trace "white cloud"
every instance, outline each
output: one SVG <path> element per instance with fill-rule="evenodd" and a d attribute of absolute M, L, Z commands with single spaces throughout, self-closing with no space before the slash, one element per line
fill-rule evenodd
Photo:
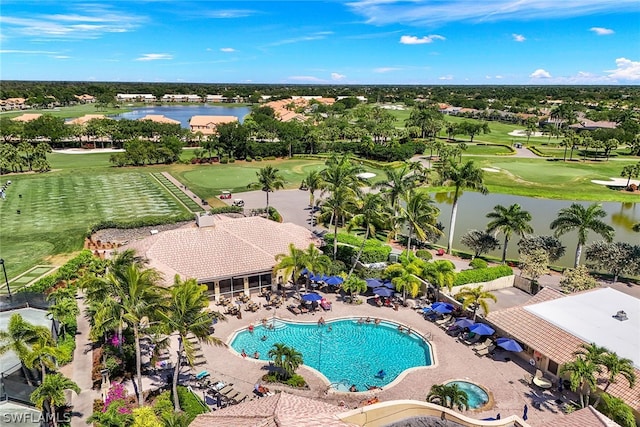
<path fill-rule="evenodd" d="M 593 27 L 589 30 L 600 36 L 614 34 L 614 30 L 602 27 Z"/>
<path fill-rule="evenodd" d="M 247 9 L 227 9 L 225 10 L 214 10 L 203 12 L 204 16 L 211 18 L 220 19 L 226 19 L 247 17 L 256 14 L 256 11 Z"/>
<path fill-rule="evenodd" d="M 420 38 L 416 36 L 403 35 L 400 39 L 400 43 L 410 45 L 423 44 L 427 44 L 431 43 L 435 40 L 445 40 L 445 37 L 438 35 L 432 35 L 424 36 Z"/>
<path fill-rule="evenodd" d="M 529 75 L 530 78 L 536 78 L 534 79 L 543 78 L 547 79 L 552 77 L 550 73 L 547 71 L 543 69 L 538 69 Z"/>
<path fill-rule="evenodd" d="M 235 52 L 235 49 L 230 47 L 223 47 L 225 48 L 221 48 L 220 51 L 223 52 L 228 53 Z"/>
<path fill-rule="evenodd" d="M 343 79 L 346 77 L 345 75 L 334 72 L 335 73 L 331 73 L 331 79 L 335 81 L 338 81 Z"/>
<path fill-rule="evenodd" d="M 513 35 L 512 33 L 513 40 L 517 42 L 523 42 L 527 39 L 523 35 L 514 33 Z"/>
<path fill-rule="evenodd" d="M 487 75 L 486 74 L 485 79 L 487 79 L 488 80 L 492 78 L 491 76 Z"/>
<path fill-rule="evenodd" d="M 390 72 L 397 71 L 401 70 L 401 68 L 395 67 L 380 67 L 374 69 L 373 72 L 378 73 L 386 73 Z"/>
<path fill-rule="evenodd" d="M 609 74 L 608 77 L 613 79 L 620 80 L 626 80 L 633 81 L 640 80 L 640 61 L 633 61 L 626 58 L 618 58 L 615 60 L 617 68 L 613 70 L 607 70 Z"/>
<path fill-rule="evenodd" d="M 135 61 L 145 61 L 164 60 L 169 60 L 173 59 L 173 56 L 169 54 L 161 53 L 150 53 L 148 54 L 144 54 L 140 57 L 135 59 L 137 60 Z"/>
<path fill-rule="evenodd" d="M 333 32 L 327 31 L 319 31 L 321 32 L 316 32 L 306 36 L 296 37 L 282 40 L 278 41 L 268 44 L 268 46 L 279 46 L 283 45 L 309 41 L 320 40 L 325 39 L 329 35 L 333 34 Z"/>
<path fill-rule="evenodd" d="M 582 16 L 605 12 L 628 11 L 637 11 L 637 0 L 565 0 L 561 1 L 553 0 L 495 0 L 480 2 L 472 2 L 468 0 L 419 0 L 405 1 L 383 0 L 352 0 L 346 4 L 353 12 L 364 17 L 367 23 L 379 25 L 390 24 L 410 24 L 417 25 L 440 24 L 449 22 L 468 21 L 474 22 L 515 20 L 524 21 L 535 19 L 555 19 L 567 17 Z"/>
<path fill-rule="evenodd" d="M 453 76 L 451 75 L 447 75 L 439 77 L 439 80 L 453 80 Z"/>
<path fill-rule="evenodd" d="M 496 74 L 495 79 L 501 79 L 504 77 L 501 75 L 497 75 Z"/>
<path fill-rule="evenodd" d="M 322 83 L 326 82 L 324 80 L 314 76 L 292 76 L 288 77 L 288 80 L 297 81 L 301 81 L 317 83 Z"/>
<path fill-rule="evenodd" d="M 61 55 L 54 55 L 53 58 L 58 59 L 69 59 L 70 57 L 71 56 Z"/>

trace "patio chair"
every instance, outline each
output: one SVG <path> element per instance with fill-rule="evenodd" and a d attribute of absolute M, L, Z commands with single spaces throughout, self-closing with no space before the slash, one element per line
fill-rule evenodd
<path fill-rule="evenodd" d="M 475 351 L 479 351 L 484 349 L 492 345 L 492 341 L 490 338 L 486 338 L 484 342 L 480 343 L 476 343 L 475 345 L 472 345 L 472 349 Z"/>
<path fill-rule="evenodd" d="M 473 337 L 469 338 L 469 337 L 462 339 L 462 342 L 467 345 L 470 346 L 478 342 L 481 338 L 481 336 L 477 334 L 476 333 Z"/>
<path fill-rule="evenodd" d="M 248 395 L 245 394 L 243 397 L 238 397 L 231 399 L 230 398 L 230 403 L 235 405 L 236 404 L 242 403 L 244 401 L 248 398 Z"/>
<path fill-rule="evenodd" d="M 496 347 L 493 345 L 491 345 L 487 347 L 484 347 L 476 351 L 476 355 L 480 357 L 485 356 L 490 354 L 494 351 Z"/>
<path fill-rule="evenodd" d="M 310 310 L 304 306 L 302 304 L 299 308 L 299 309 L 301 312 L 302 313 L 309 313 Z"/>
<path fill-rule="evenodd" d="M 451 315 L 446 315 L 448 316 L 445 316 L 439 320 L 435 321 L 435 324 L 440 325 L 442 325 L 450 321 L 452 317 Z"/>
<path fill-rule="evenodd" d="M 289 311 L 291 311 L 294 315 L 298 315 L 302 314 L 302 312 L 299 308 L 292 305 L 290 305 L 287 307 Z"/>

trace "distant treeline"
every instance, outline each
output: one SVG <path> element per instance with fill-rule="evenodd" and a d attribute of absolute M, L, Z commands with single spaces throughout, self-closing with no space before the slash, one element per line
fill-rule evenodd
<path fill-rule="evenodd" d="M 3 81 L 0 87 L 0 99 L 13 98 L 42 98 L 53 96 L 63 106 L 75 101 L 75 95 L 88 94 L 97 97 L 99 101 L 104 103 L 113 102 L 117 93 L 149 93 L 159 98 L 166 94 L 196 94 L 204 97 L 208 94 L 219 94 L 229 98 L 238 96 L 249 102 L 259 102 L 261 95 L 271 95 L 273 99 L 286 98 L 296 95 L 312 95 L 328 97 L 347 96 L 365 96 L 369 102 L 401 102 L 411 106 L 417 99 L 427 99 L 433 102 L 442 102 L 461 107 L 481 109 L 490 108 L 500 109 L 507 105 L 512 112 L 537 107 L 549 100 L 561 100 L 566 102 L 591 104 L 593 108 L 603 104 L 614 104 L 619 107 L 624 105 L 635 106 L 640 105 L 640 86 L 416 86 L 366 85 L 313 85 L 249 84 L 165 83 L 80 82 Z"/>

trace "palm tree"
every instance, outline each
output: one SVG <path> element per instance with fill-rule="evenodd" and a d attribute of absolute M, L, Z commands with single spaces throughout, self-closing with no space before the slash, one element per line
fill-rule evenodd
<path fill-rule="evenodd" d="M 503 246 L 502 263 L 506 261 L 507 248 L 510 237 L 514 233 L 524 236 L 528 233 L 533 233 L 533 229 L 529 223 L 532 219 L 531 214 L 527 211 L 521 210 L 520 204 L 514 204 L 507 208 L 501 205 L 494 206 L 494 211 L 487 214 L 486 217 L 493 219 L 487 226 L 487 231 L 496 233 L 503 232 L 505 237 Z"/>
<path fill-rule="evenodd" d="M 72 390 L 77 394 L 81 392 L 79 386 L 71 380 L 58 373 L 54 373 L 46 377 L 38 387 L 34 390 L 30 396 L 30 400 L 38 408 L 42 410 L 49 406 L 52 417 L 53 426 L 57 427 L 57 408 L 67 403 L 65 393 L 66 390 Z"/>
<path fill-rule="evenodd" d="M 441 235 L 442 231 L 436 227 L 436 221 L 440 213 L 439 209 L 433 206 L 433 201 L 428 193 L 420 191 L 410 191 L 403 196 L 406 205 L 400 208 L 400 222 L 406 224 L 409 230 L 407 245 L 407 249 L 411 251 L 411 243 L 414 233 L 419 240 L 423 241 L 427 240 L 427 235 Z"/>
<path fill-rule="evenodd" d="M 357 196 L 351 187 L 339 187 L 323 202 L 322 207 L 323 213 L 320 219 L 330 216 L 329 224 L 333 223 L 334 232 L 333 253 L 333 259 L 337 260 L 338 234 L 338 226 L 340 218 L 344 219 L 350 216 L 355 207 Z"/>
<path fill-rule="evenodd" d="M 307 270 L 316 274 L 325 274 L 329 272 L 331 268 L 332 263 L 330 258 L 321 251 L 313 244 L 309 244 L 308 248 L 304 252 L 304 265 Z M 309 288 L 310 274 L 308 274 L 306 280 L 307 289 Z"/>
<path fill-rule="evenodd" d="M 452 289 L 455 278 L 455 266 L 451 261 L 445 260 L 440 260 L 432 262 L 426 263 L 421 275 L 424 278 L 436 287 L 436 301 L 439 300 L 439 293 L 441 288 L 446 286 L 450 290 Z"/>
<path fill-rule="evenodd" d="M 312 210 L 312 213 L 315 206 L 315 192 L 323 188 L 324 183 L 321 172 L 317 170 L 311 170 L 307 175 L 302 182 L 306 187 L 309 192 L 310 197 L 309 201 L 309 205 Z"/>
<path fill-rule="evenodd" d="M 10 351 L 14 352 L 21 362 L 21 366 L 25 377 L 29 385 L 31 385 L 30 375 L 28 374 L 25 361 L 28 360 L 32 346 L 42 341 L 46 341 L 51 338 L 50 332 L 48 328 L 34 325 L 24 320 L 20 314 L 14 314 L 10 317 L 8 327 L 5 331 L 0 330 L 0 356 Z"/>
<path fill-rule="evenodd" d="M 558 237 L 570 231 L 576 229 L 578 233 L 578 240 L 575 258 L 574 267 L 579 266 L 583 246 L 586 243 L 588 232 L 593 231 L 601 236 L 605 241 L 610 242 L 613 240 L 614 228 L 600 220 L 608 215 L 603 209 L 601 204 L 595 203 L 586 208 L 578 203 L 573 203 L 570 207 L 561 209 L 558 214 L 558 217 L 550 224 L 550 228 L 555 231 L 555 237 Z"/>
<path fill-rule="evenodd" d="M 408 292 L 413 298 L 418 294 L 424 282 L 420 276 L 425 267 L 425 261 L 419 258 L 412 252 L 405 250 L 399 257 L 400 262 L 388 266 L 384 271 L 384 277 L 390 279 L 398 292 L 403 292 L 403 299 L 405 299 Z"/>
<path fill-rule="evenodd" d="M 431 388 L 426 400 L 431 403 L 434 403 L 444 407 L 452 409 L 454 407 L 461 411 L 468 409 L 468 397 L 466 393 L 459 388 L 457 384 L 442 384 L 444 385 L 434 384 Z"/>
<path fill-rule="evenodd" d="M 174 370 L 172 386 L 174 406 L 176 412 L 181 411 L 178 395 L 177 388 L 180 371 L 184 358 L 192 368 L 195 360 L 195 350 L 194 345 L 188 338 L 191 334 L 197 341 L 211 345 L 222 346 L 226 345 L 219 339 L 209 334 L 214 320 L 224 318 L 221 314 L 208 311 L 209 300 L 206 293 L 207 285 L 199 285 L 195 278 L 182 281 L 177 274 L 174 279 L 174 283 L 170 290 L 170 301 L 168 307 L 158 312 L 158 317 L 169 334 L 178 333 L 178 348 L 176 364 Z"/>
<path fill-rule="evenodd" d="M 376 235 L 377 233 L 389 230 L 389 220 L 391 216 L 390 212 L 386 207 L 382 197 L 378 194 L 367 193 L 361 200 L 356 202 L 356 207 L 358 212 L 347 225 L 347 231 L 350 232 L 356 227 L 364 230 L 364 237 L 352 266 L 347 276 L 350 278 L 361 256 L 367 241 L 371 235 Z"/>
<path fill-rule="evenodd" d="M 590 392 L 596 388 L 597 384 L 597 374 L 601 373 L 601 369 L 597 364 L 583 356 L 579 356 L 573 361 L 565 364 L 560 368 L 559 375 L 569 374 L 570 387 L 573 392 L 578 392 L 580 396 L 581 405 L 584 409 L 589 403 L 589 398 Z M 586 393 L 584 393 L 586 387 Z"/>
<path fill-rule="evenodd" d="M 55 303 L 49 306 L 48 311 L 54 319 L 60 323 L 61 335 L 66 334 L 66 325 L 73 322 L 80 313 L 78 306 L 75 299 L 67 298 L 56 298 Z"/>
<path fill-rule="evenodd" d="M 286 380 L 292 377 L 299 366 L 303 364 L 303 359 L 302 354 L 292 347 L 289 347 L 282 343 L 275 343 L 268 353 L 268 357 L 273 358 L 274 366 L 279 369 L 278 375 L 282 380 Z"/>
<path fill-rule="evenodd" d="M 487 300 L 492 300 L 493 302 L 497 302 L 496 296 L 488 291 L 485 291 L 481 285 L 473 288 L 468 288 L 466 287 L 459 291 L 455 296 L 456 299 L 463 299 L 462 308 L 464 309 L 473 308 L 473 321 L 475 322 L 478 308 L 482 308 L 483 314 L 486 316 L 489 312 Z"/>
<path fill-rule="evenodd" d="M 46 376 L 47 370 L 54 370 L 56 367 L 56 360 L 64 357 L 65 353 L 55 345 L 50 333 L 48 337 L 41 337 L 37 342 L 33 344 L 31 349 L 24 361 L 25 366 L 30 369 L 33 369 L 39 367 L 41 371 L 41 377 L 44 382 Z"/>
<path fill-rule="evenodd" d="M 283 188 L 285 183 L 284 177 L 280 174 L 278 169 L 270 165 L 269 165 L 256 172 L 258 179 L 258 181 L 248 185 L 249 188 L 259 188 L 266 193 L 266 213 L 269 217 L 269 193 Z"/>
<path fill-rule="evenodd" d="M 393 210 L 394 215 L 397 216 L 399 209 L 400 201 L 403 195 L 413 188 L 415 183 L 415 177 L 409 174 L 409 166 L 406 164 L 399 168 L 385 168 L 386 179 L 384 181 L 374 184 L 373 189 L 379 189 L 386 199 Z"/>
<path fill-rule="evenodd" d="M 302 271 L 309 265 L 305 251 L 296 248 L 294 244 L 290 242 L 289 246 L 289 250 L 288 254 L 278 254 L 275 258 L 276 264 L 273 269 L 274 272 L 282 272 L 285 278 L 291 277 L 291 279 L 296 288 L 296 292 L 299 294 L 298 282 Z"/>
<path fill-rule="evenodd" d="M 343 291 L 349 293 L 351 297 L 351 302 L 355 301 L 354 300 L 354 295 L 358 294 L 363 293 L 367 290 L 367 285 L 366 281 L 356 276 L 351 276 L 346 280 L 342 283 L 341 288 Z"/>
<path fill-rule="evenodd" d="M 629 185 L 632 178 L 637 178 L 640 174 L 640 162 L 634 165 L 628 165 L 624 166 L 621 172 L 621 177 L 628 177 L 627 182 L 625 186 L 625 188 L 629 188 Z"/>
<path fill-rule="evenodd" d="M 483 195 L 488 193 L 487 189 L 484 185 L 483 176 L 483 172 L 480 168 L 476 167 L 473 161 L 468 161 L 463 164 L 459 164 L 451 160 L 445 164 L 441 171 L 440 183 L 453 185 L 455 187 L 452 208 L 447 249 L 447 253 L 450 254 L 452 248 L 458 204 L 461 190 L 466 189 L 478 190 Z"/>
<path fill-rule="evenodd" d="M 616 378 L 620 375 L 629 383 L 629 387 L 633 388 L 637 379 L 633 363 L 630 359 L 620 357 L 615 353 L 609 351 L 603 355 L 600 361 L 600 365 L 604 367 L 607 370 L 608 374 L 606 385 L 603 391 L 606 393 L 610 385 L 616 382 Z M 593 406 L 597 406 L 597 404 Z"/>

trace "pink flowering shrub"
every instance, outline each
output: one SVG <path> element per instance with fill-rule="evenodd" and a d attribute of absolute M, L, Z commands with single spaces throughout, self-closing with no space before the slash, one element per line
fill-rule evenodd
<path fill-rule="evenodd" d="M 107 412 L 110 406 L 114 404 L 117 408 L 117 411 L 122 414 L 131 414 L 131 409 L 126 406 L 127 391 L 124 386 L 120 383 L 113 383 L 109 389 L 107 395 L 102 412 Z"/>

